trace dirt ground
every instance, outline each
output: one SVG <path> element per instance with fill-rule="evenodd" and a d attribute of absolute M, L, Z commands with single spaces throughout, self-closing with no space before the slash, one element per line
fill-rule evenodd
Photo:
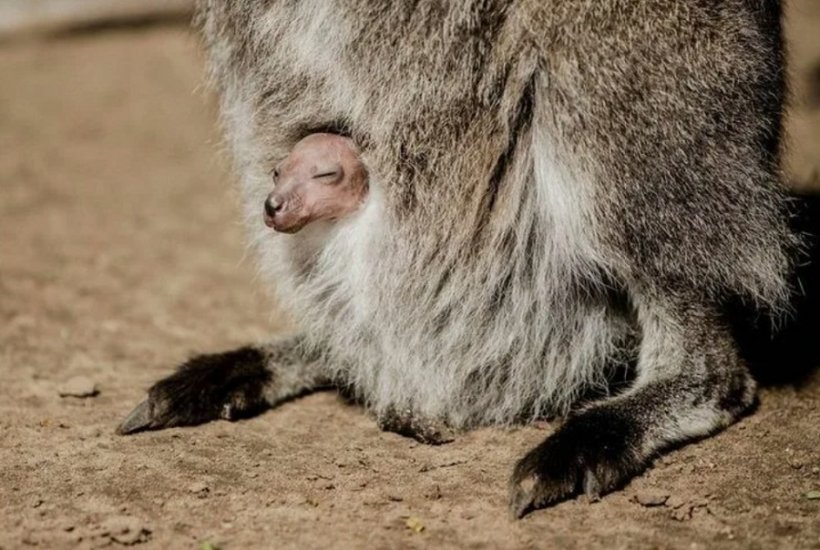
<path fill-rule="evenodd" d="M 516 458 L 548 434 L 550 427 L 476 430 L 443 447 L 426 447 L 378 430 L 366 413 L 327 392 L 306 397 L 250 420 L 120 437 L 113 430 L 150 384 L 191 353 L 224 349 L 262 339 L 287 325 L 254 281 L 253 259 L 246 257 L 231 176 L 219 145 L 213 101 L 201 89 L 202 57 L 196 39 L 181 27 L 157 27 L 0 44 L 0 516 L 0 549 L 88 547 L 139 543 L 143 548 L 451 548 L 820 548 L 820 501 L 808 497 L 820 489 L 820 373 L 800 385 L 763 389 L 758 411 L 718 436 L 674 451 L 621 491 L 593 504 L 579 498 L 515 522 L 506 515 L 507 477 Z M 807 39 L 820 28 L 820 7 L 815 0 L 805 0 L 793 22 L 797 100 L 810 104 L 812 70 L 820 59 L 820 39 Z M 820 112 L 816 103 L 796 110 L 792 170 L 804 181 L 820 164 Z M 96 397 L 59 397 L 60 387 L 79 374 L 98 384 Z"/>

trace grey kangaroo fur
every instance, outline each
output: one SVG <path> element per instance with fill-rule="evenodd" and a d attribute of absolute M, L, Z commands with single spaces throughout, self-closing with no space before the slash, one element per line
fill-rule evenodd
<path fill-rule="evenodd" d="M 247 416 L 316 387 L 332 385 L 362 401 L 384 427 L 433 443 L 447 441 L 453 432 L 483 425 L 508 425 L 553 415 L 566 416 L 558 430 L 520 460 L 512 473 L 510 507 L 516 517 L 583 492 L 594 498 L 621 486 L 667 447 L 701 438 L 728 426 L 753 405 L 756 387 L 725 318 L 726 304 L 738 300 L 775 316 L 788 308 L 789 276 L 801 243 L 789 228 L 789 202 L 781 185 L 780 144 L 785 75 L 779 0 L 407 0 L 201 0 L 198 18 L 209 53 L 211 80 L 220 97 L 223 123 L 241 181 L 248 230 L 263 272 L 302 327 L 299 334 L 221 354 L 198 356 L 150 389 L 148 398 L 119 426 L 122 433 Z M 273 169 L 297 141 L 318 130 L 352 137 L 369 172 L 370 195 L 360 212 L 334 223 L 317 223 L 292 236 L 273 234 L 261 221 Z"/>

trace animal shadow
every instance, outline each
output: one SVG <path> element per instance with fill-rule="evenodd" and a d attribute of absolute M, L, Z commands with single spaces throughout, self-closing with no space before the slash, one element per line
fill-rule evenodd
<path fill-rule="evenodd" d="M 797 196 L 797 210 L 792 227 L 806 239 L 806 249 L 800 259 L 793 284 L 792 312 L 783 319 L 774 320 L 769 316 L 749 314 L 750 308 L 740 304 L 730 306 L 730 318 L 743 355 L 760 384 L 766 386 L 802 385 L 820 365 L 820 194 Z"/>

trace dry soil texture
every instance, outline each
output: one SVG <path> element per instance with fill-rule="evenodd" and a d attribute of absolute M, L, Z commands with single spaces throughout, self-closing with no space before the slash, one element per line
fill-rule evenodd
<path fill-rule="evenodd" d="M 201 89 L 201 56 L 196 40 L 179 27 L 97 33 L 44 41 L 17 42 L 0 48 L 0 549 L 139 544 L 146 548 L 197 548 L 203 541 L 224 548 L 451 548 L 820 548 L 820 502 L 806 496 L 820 487 L 820 375 L 799 386 L 763 390 L 758 411 L 718 436 L 671 453 L 623 490 L 594 504 L 578 499 L 514 522 L 506 515 L 507 476 L 516 458 L 548 434 L 550 427 L 478 430 L 444 447 L 427 447 L 379 430 L 365 412 L 327 392 L 306 397 L 247 421 L 119 437 L 112 431 L 149 385 L 194 351 L 215 351 L 261 339 L 287 325 L 254 283 L 253 260 L 245 258 L 235 199 L 217 135 L 213 103 Z M 60 387 L 74 376 L 87 376 L 100 392 L 92 398 L 60 397 Z M 818 143 L 803 143 L 799 166 L 809 167 Z M 801 131 L 816 137 L 816 126 L 805 123 Z M 819 11 L 806 4 L 806 17 Z"/>

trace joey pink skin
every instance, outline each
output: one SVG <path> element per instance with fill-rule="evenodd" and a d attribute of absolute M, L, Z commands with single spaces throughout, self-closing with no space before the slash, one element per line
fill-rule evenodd
<path fill-rule="evenodd" d="M 335 220 L 357 211 L 366 198 L 368 189 L 366 170 L 359 158 L 357 149 L 350 138 L 328 133 L 316 133 L 307 136 L 294 146 L 287 158 L 278 165 L 274 173 L 274 189 L 265 201 L 265 223 L 278 232 L 295 233 L 311 222 L 319 220 Z"/>

